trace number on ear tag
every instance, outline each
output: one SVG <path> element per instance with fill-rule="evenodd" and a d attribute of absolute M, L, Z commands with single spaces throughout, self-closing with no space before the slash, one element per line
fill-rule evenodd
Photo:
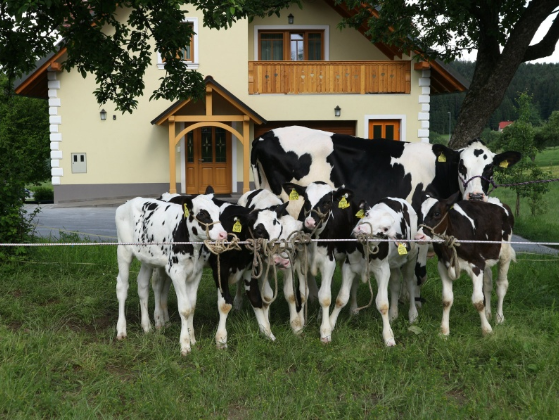
<path fill-rule="evenodd" d="M 239 220 L 237 220 L 233 226 L 232 230 L 234 233 L 238 233 L 241 232 L 242 228 L 242 226 Z"/>
<path fill-rule="evenodd" d="M 356 214 L 355 216 L 358 218 L 363 218 L 365 214 L 363 209 L 360 209 Z"/>
<path fill-rule="evenodd" d="M 342 209 L 344 209 L 350 207 L 350 205 L 347 201 L 345 196 L 340 199 L 338 207 Z"/>
<path fill-rule="evenodd" d="M 509 164 L 510 163 L 506 160 L 503 161 L 498 165 L 503 168 L 508 168 Z"/>
<path fill-rule="evenodd" d="M 446 163 L 446 157 L 442 152 L 438 157 L 438 162 L 444 163 L 445 161 Z"/>
<path fill-rule="evenodd" d="M 404 243 L 400 243 L 399 245 L 398 243 L 398 254 L 401 255 L 405 255 L 407 254 L 407 250 L 405 245 Z"/>
<path fill-rule="evenodd" d="M 297 191 L 294 189 L 293 188 L 289 196 L 289 200 L 297 200 L 299 199 L 299 195 Z"/>
<path fill-rule="evenodd" d="M 186 203 L 183 204 L 184 212 L 184 217 L 187 218 L 189 217 L 189 211 L 187 207 Z"/>

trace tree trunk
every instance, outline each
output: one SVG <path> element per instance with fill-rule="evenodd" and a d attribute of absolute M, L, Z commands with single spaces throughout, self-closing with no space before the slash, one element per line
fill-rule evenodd
<path fill-rule="evenodd" d="M 541 23 L 553 10 L 557 1 L 532 1 L 512 31 L 506 43 L 502 52 L 500 52 L 499 42 L 492 34 L 498 33 L 495 19 L 496 15 L 490 10 L 479 20 L 480 34 L 476 67 L 470 86 L 463 103 L 449 146 L 455 149 L 466 146 L 469 141 L 480 136 L 490 117 L 500 104 L 519 66 L 526 58 L 533 59 L 534 55 L 530 45 L 534 35 Z M 528 48 L 532 54 L 527 54 Z"/>
<path fill-rule="evenodd" d="M 516 196 L 515 211 L 515 217 L 517 217 L 518 219 L 520 212 L 520 196 L 517 192 Z"/>

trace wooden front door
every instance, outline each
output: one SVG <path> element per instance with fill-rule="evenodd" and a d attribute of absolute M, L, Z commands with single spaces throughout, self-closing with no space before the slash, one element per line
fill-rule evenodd
<path fill-rule="evenodd" d="M 216 194 L 229 194 L 232 190 L 231 182 L 232 161 L 231 154 L 232 150 L 231 143 L 231 134 L 227 131 L 218 127 L 204 127 L 187 133 L 186 138 L 186 160 L 185 164 L 186 176 L 186 194 L 197 194 L 204 193 L 207 186 L 211 185 Z"/>
<path fill-rule="evenodd" d="M 369 128 L 368 135 L 369 139 L 384 139 L 400 141 L 400 120 L 369 120 Z"/>

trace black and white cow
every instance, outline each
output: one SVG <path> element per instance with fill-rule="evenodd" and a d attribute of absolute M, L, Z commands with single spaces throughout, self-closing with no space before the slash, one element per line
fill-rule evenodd
<path fill-rule="evenodd" d="M 370 244 L 377 247 L 376 252 L 369 255 L 369 261 L 366 261 L 363 247 L 359 245 L 356 251 L 350 254 L 344 265 L 348 265 L 352 272 L 366 281 L 367 263 L 370 271 L 376 278 L 378 289 L 376 300 L 376 306 L 381 315 L 383 322 L 383 338 L 386 346 L 395 346 L 395 339 L 389 322 L 398 317 L 398 302 L 402 274 L 410 297 L 414 296 L 416 283 L 415 270 L 419 247 L 415 242 L 400 242 L 370 241 Z M 353 230 L 354 235 L 364 234 L 386 239 L 410 241 L 417 234 L 417 215 L 409 203 L 402 199 L 389 197 L 381 200 L 372 207 L 363 202 L 359 205 L 364 214 Z M 342 305 L 346 305 L 351 284 L 349 278 L 345 278 L 339 296 Z M 411 324 L 418 316 L 415 299 L 410 299 L 409 319 Z M 335 320 L 342 307 L 337 305 L 330 318 Z M 387 288 L 390 284 L 391 297 L 389 305 Z M 424 251 L 423 255 L 426 259 L 427 245 L 423 245 Z"/>
<path fill-rule="evenodd" d="M 496 244 L 462 242 L 456 248 L 458 268 L 453 263 L 453 251 L 445 244 L 434 242 L 433 246 L 438 258 L 438 270 L 442 280 L 443 290 L 443 315 L 441 329 L 443 335 L 449 335 L 449 315 L 453 300 L 452 281 L 459 277 L 462 270 L 466 271 L 473 281 L 472 303 L 480 315 L 482 332 L 485 334 L 493 332 L 488 320 L 485 304 L 489 305 L 492 286 L 491 267 L 499 262 L 497 285 L 498 302 L 496 322 L 498 324 L 504 321 L 502 306 L 508 286 L 507 274 L 511 261 L 515 260 L 515 253 L 510 243 L 514 224 L 514 218 L 508 206 L 492 198 L 490 202 L 472 201 L 460 201 L 460 192 L 445 200 L 439 200 L 427 194 L 424 195 L 421 208 L 424 224 L 431 229 L 421 227 L 415 238 L 421 240 L 429 240 L 435 233 L 453 236 L 458 240 L 496 241 Z M 484 285 L 486 289 L 484 305 Z"/>
<path fill-rule="evenodd" d="M 365 201 L 373 204 L 385 197 L 396 197 L 408 200 L 419 215 L 421 195 L 424 190 L 438 197 L 448 197 L 460 189 L 464 199 L 485 199 L 494 166 L 511 167 L 521 158 L 518 152 L 493 153 L 478 138 L 464 148 L 456 151 L 441 145 L 424 143 L 410 143 L 387 140 L 369 140 L 296 126 L 273 129 L 252 142 L 251 163 L 256 186 L 270 190 L 284 200 L 288 199 L 282 188 L 285 182 L 290 182 L 304 186 L 315 181 L 322 181 L 335 188 L 344 187 L 353 190 L 355 202 Z"/>
<path fill-rule="evenodd" d="M 138 279 L 138 291 L 140 298 L 141 324 L 145 332 L 150 330 L 151 326 L 147 309 L 149 281 L 154 268 L 164 268 L 166 275 L 171 278 L 177 295 L 178 310 L 181 318 L 180 346 L 182 355 L 188 354 L 195 341 L 193 322 L 197 291 L 205 261 L 202 251 L 202 244 L 174 244 L 178 242 L 200 242 L 208 238 L 214 241 L 225 239 L 228 235 L 219 222 L 219 207 L 212 201 L 213 194 L 186 198 L 182 206 L 153 199 L 135 198 L 117 208 L 115 219 L 119 244 L 117 252 L 119 270 L 116 289 L 119 306 L 119 318 L 117 324 L 117 339 L 126 338 L 125 302 L 129 285 L 129 268 L 134 256 L 142 263 Z"/>

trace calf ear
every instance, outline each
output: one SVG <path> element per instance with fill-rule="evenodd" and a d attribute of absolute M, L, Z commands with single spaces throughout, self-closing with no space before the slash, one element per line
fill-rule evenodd
<path fill-rule="evenodd" d="M 459 153 L 452 149 L 440 144 L 432 144 L 432 150 L 436 157 L 436 162 L 444 163 L 449 162 L 457 161 L 458 157 L 459 157 Z"/>
<path fill-rule="evenodd" d="M 182 205 L 185 219 L 186 218 L 187 218 L 192 214 L 193 208 L 193 201 L 192 197 L 181 197 L 182 199 Z"/>
<path fill-rule="evenodd" d="M 214 194 L 214 190 L 212 186 L 210 185 L 208 185 L 205 191 L 205 194 Z"/>
<path fill-rule="evenodd" d="M 513 151 L 507 151 L 502 153 L 501 153 L 494 156 L 493 163 L 496 166 L 507 168 L 514 165 L 520 160 L 522 156 L 519 152 Z"/>
<path fill-rule="evenodd" d="M 293 190 L 295 190 L 299 196 L 303 196 L 305 194 L 306 188 L 306 187 L 294 183 L 288 182 L 283 184 L 283 189 L 289 197 Z"/>
<path fill-rule="evenodd" d="M 359 208 L 364 210 L 368 210 L 370 207 L 366 201 L 365 200 L 361 200 L 361 202 L 359 204 Z"/>
<path fill-rule="evenodd" d="M 448 197 L 444 202 L 448 208 L 449 207 L 462 200 L 462 193 L 459 191 Z"/>
<path fill-rule="evenodd" d="M 286 209 L 289 204 L 289 202 L 287 202 L 280 205 L 278 205 L 275 210 L 278 218 L 288 214 L 287 210 Z"/>
<path fill-rule="evenodd" d="M 345 188 L 338 188 L 333 194 L 333 198 L 336 202 L 340 200 L 344 195 L 349 203 L 353 196 L 353 191 Z"/>

